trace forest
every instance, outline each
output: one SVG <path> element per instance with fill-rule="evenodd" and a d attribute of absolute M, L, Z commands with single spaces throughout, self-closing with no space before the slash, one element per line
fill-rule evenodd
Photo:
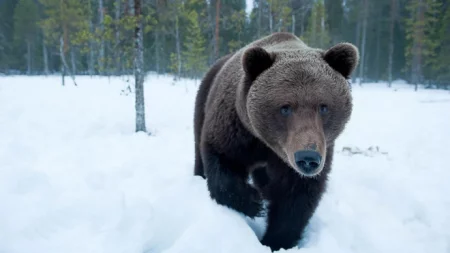
<path fill-rule="evenodd" d="M 210 65 L 220 57 L 236 50 L 248 43 L 261 37 L 279 31 L 291 32 L 303 39 L 310 46 L 325 49 L 334 44 L 344 41 L 354 43 L 360 50 L 360 63 L 353 76 L 355 82 L 386 82 L 389 86 L 392 81 L 400 79 L 416 86 L 420 84 L 430 88 L 449 88 L 450 80 L 450 0 L 241 0 L 0 0 L 0 74 L 44 75 L 65 72 L 75 75 L 117 75 L 134 74 L 136 23 L 141 30 L 143 73 L 152 72 L 159 74 L 171 74 L 176 78 L 201 78 Z M 136 2 L 139 6 L 139 13 L 136 13 Z"/>

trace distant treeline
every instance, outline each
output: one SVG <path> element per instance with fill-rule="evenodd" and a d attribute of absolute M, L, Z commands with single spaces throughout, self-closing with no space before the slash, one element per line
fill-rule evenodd
<path fill-rule="evenodd" d="M 358 46 L 361 54 L 361 62 L 353 77 L 365 81 L 389 81 L 401 78 L 413 84 L 419 83 L 441 88 L 450 83 L 450 0 L 254 0 L 251 12 L 246 13 L 246 0 L 140 0 L 142 4 L 143 19 L 144 61 L 145 71 L 154 71 L 158 73 L 170 73 L 178 77 L 200 78 L 210 64 L 220 57 L 234 51 L 249 42 L 274 32 L 281 31 L 292 32 L 314 47 L 326 48 L 333 44 L 343 41 L 351 42 Z M 42 74 L 60 72 L 64 61 L 73 74 L 107 75 L 131 74 L 133 70 L 134 41 L 133 36 L 135 27 L 134 0 L 0 0 L 0 74 Z"/>

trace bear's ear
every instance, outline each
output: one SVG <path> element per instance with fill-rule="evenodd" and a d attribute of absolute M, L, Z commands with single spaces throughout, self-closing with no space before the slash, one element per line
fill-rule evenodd
<path fill-rule="evenodd" d="M 349 43 L 340 43 L 327 50 L 324 54 L 324 60 L 334 69 L 340 73 L 346 78 L 350 78 L 349 77 L 357 66 L 359 59 L 359 53 L 357 48 L 353 45 Z"/>
<path fill-rule="evenodd" d="M 254 47 L 246 50 L 243 54 L 242 58 L 242 62 L 243 68 L 247 75 L 250 77 L 251 81 L 254 81 L 258 75 L 259 75 L 264 71 L 271 67 L 274 61 L 274 57 L 264 49 L 260 47 Z"/>

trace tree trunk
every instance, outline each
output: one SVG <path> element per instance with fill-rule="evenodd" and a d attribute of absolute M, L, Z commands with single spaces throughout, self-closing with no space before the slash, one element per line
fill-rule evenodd
<path fill-rule="evenodd" d="M 176 20 L 176 41 L 177 59 L 177 78 L 178 80 L 181 76 L 181 46 L 179 30 L 179 18 L 177 13 Z"/>
<path fill-rule="evenodd" d="M 73 47 L 71 47 L 71 61 L 72 69 L 72 73 L 75 74 L 77 73 L 76 64 L 76 62 L 75 51 Z"/>
<path fill-rule="evenodd" d="M 142 23 L 141 16 L 142 12 L 141 1 L 143 0 L 134 0 L 134 10 L 136 19 L 134 39 L 135 41 L 135 54 L 134 58 L 135 80 L 135 96 L 136 124 L 136 132 L 146 132 L 145 115 L 144 87 L 143 85 L 144 79 L 143 69 L 144 65 L 144 55 L 142 27 Z"/>
<path fill-rule="evenodd" d="M 104 51 L 105 53 L 105 43 L 103 39 L 101 39 L 99 53 L 98 63 L 99 67 L 99 71 L 100 73 L 104 72 L 104 64 L 103 64 L 105 60 Z M 98 11 L 99 15 L 99 22 L 100 32 L 102 33 L 104 30 L 104 17 L 103 4 L 103 0 L 99 0 L 99 7 Z"/>
<path fill-rule="evenodd" d="M 121 73 L 121 61 L 120 56 L 121 50 L 118 48 L 120 40 L 120 33 L 119 26 L 117 23 L 115 29 L 116 29 L 115 34 L 115 51 L 114 49 L 115 55 L 115 63 L 116 75 Z M 120 16 L 120 8 L 121 2 L 120 0 L 116 0 L 115 13 L 115 21 L 118 22 L 119 22 Z"/>
<path fill-rule="evenodd" d="M 30 75 L 31 73 L 31 62 L 32 64 L 31 57 L 31 42 L 29 41 L 27 41 L 27 75 Z"/>
<path fill-rule="evenodd" d="M 71 73 L 68 67 L 65 57 L 65 50 L 63 49 L 67 48 L 67 45 L 63 37 L 60 37 L 60 52 L 61 62 L 62 68 L 61 66 L 62 72 L 62 84 L 64 87 L 65 83 L 64 79 L 65 75 L 65 72 L 68 71 L 73 81 L 75 86 L 77 86 L 74 75 Z"/>
<path fill-rule="evenodd" d="M 389 35 L 389 39 L 388 60 L 388 87 L 391 87 L 392 83 L 392 73 L 393 63 L 394 43 L 394 30 L 396 18 L 397 6 L 396 0 L 391 0 L 391 15 L 390 20 Z"/>
<path fill-rule="evenodd" d="M 381 37 L 381 22 L 379 21 L 377 22 L 376 39 L 376 43 L 375 62 L 375 73 L 376 81 L 377 83 L 380 79 L 380 70 L 379 72 L 380 66 L 380 60 L 379 62 L 380 54 L 380 47 L 381 41 L 380 43 Z M 379 13 L 380 17 L 382 14 L 383 13 Z"/>
<path fill-rule="evenodd" d="M 305 14 L 303 13 L 301 14 L 300 27 L 300 36 L 303 36 L 305 28 L 305 24 L 304 20 L 305 18 Z"/>
<path fill-rule="evenodd" d="M 94 75 L 95 69 L 95 63 L 94 47 L 94 43 L 92 39 L 89 39 L 89 48 L 88 67 L 88 72 L 90 76 Z M 95 32 L 94 31 L 92 20 L 89 17 L 89 28 L 91 33 Z"/>
<path fill-rule="evenodd" d="M 411 79 L 415 87 L 415 91 L 419 90 L 418 89 L 418 83 L 422 81 L 422 63 L 423 45 L 424 29 L 423 25 L 421 25 L 415 28 L 413 37 L 413 41 L 412 56 L 413 54 Z M 418 23 L 423 24 L 424 20 L 424 6 L 423 0 L 418 0 L 418 4 L 416 14 Z"/>
<path fill-rule="evenodd" d="M 361 38 L 360 40 L 361 34 L 361 12 L 358 12 L 358 21 L 356 26 L 355 37 L 355 43 L 356 47 L 360 49 L 361 47 Z M 353 82 L 355 82 L 356 78 L 356 74 L 355 75 L 353 75 Z M 358 71 L 361 68 L 360 63 L 357 67 Z M 360 7 L 359 5 L 358 7 Z M 356 72 L 355 70 L 355 74 Z"/>
<path fill-rule="evenodd" d="M 62 86 L 65 86 L 65 70 L 64 65 L 65 64 L 61 63 L 61 72 L 62 82 Z"/>
<path fill-rule="evenodd" d="M 320 28 L 320 39 L 319 44 L 321 48 L 324 48 L 325 46 L 324 36 L 325 32 L 325 18 L 321 13 Z"/>
<path fill-rule="evenodd" d="M 273 21 L 272 6 L 272 1 L 274 0 L 269 0 L 269 30 L 271 35 L 273 32 Z"/>
<path fill-rule="evenodd" d="M 95 62 L 94 47 L 94 42 L 92 38 L 90 38 L 88 42 L 89 48 L 89 54 L 86 60 L 87 60 L 87 62 L 88 72 L 90 76 L 94 75 L 95 69 L 95 65 L 94 60 Z M 88 0 L 87 2 L 88 6 L 87 5 L 88 13 L 89 32 L 92 34 L 94 33 L 94 29 L 92 20 L 91 3 L 92 0 Z"/>
<path fill-rule="evenodd" d="M 47 75 L 49 74 L 48 61 L 48 55 L 47 48 L 44 41 L 43 42 L 43 53 L 44 69 L 44 74 Z"/>
<path fill-rule="evenodd" d="M 208 3 L 207 14 L 208 12 L 208 34 L 213 37 L 210 41 L 208 38 L 208 44 L 207 48 L 208 52 L 208 65 L 210 65 L 214 63 L 215 59 L 215 16 L 214 9 L 215 11 L 215 6 L 211 0 L 209 5 Z"/>
<path fill-rule="evenodd" d="M 309 43 L 312 45 L 316 45 L 314 46 L 318 45 L 317 34 L 317 15 L 314 19 L 313 17 L 311 24 L 310 24 L 312 28 L 311 31 L 312 29 L 312 41 Z"/>
<path fill-rule="evenodd" d="M 219 28 L 220 22 L 219 24 L 220 14 L 220 1 L 222 0 L 216 0 L 216 17 L 215 34 L 215 59 L 217 60 L 219 57 Z"/>
<path fill-rule="evenodd" d="M 367 24 L 368 4 L 368 0 L 364 0 L 364 4 L 363 19 L 363 25 L 362 29 L 363 29 L 362 33 L 361 50 L 361 63 L 359 71 L 359 85 L 362 85 L 362 81 L 364 77 L 365 59 L 365 48 L 366 42 Z"/>
<path fill-rule="evenodd" d="M 257 37 L 260 38 L 261 36 L 261 26 L 262 16 L 263 0 L 259 0 L 258 3 L 258 24 Z"/>
<path fill-rule="evenodd" d="M 159 50 L 160 58 L 160 66 L 159 66 L 161 73 L 167 73 L 168 71 L 167 67 L 167 62 L 169 62 L 170 56 L 167 60 L 164 56 L 164 46 L 160 46 L 160 52 Z M 168 44 L 166 40 L 167 39 L 161 31 L 160 33 L 160 38 L 159 36 L 160 44 L 161 45 L 166 45 Z"/>
<path fill-rule="evenodd" d="M 296 14 L 292 14 L 292 26 L 291 33 L 294 34 L 295 34 L 295 29 L 296 24 L 295 20 L 296 22 L 295 15 Z"/>
<path fill-rule="evenodd" d="M 155 51 L 155 60 L 156 70 L 157 76 L 160 72 L 160 59 L 159 55 L 160 47 L 159 36 L 159 32 L 157 28 L 155 31 L 155 41 L 154 45 Z"/>
<path fill-rule="evenodd" d="M 359 21 L 357 25 L 356 24 L 356 29 L 355 42 L 356 46 L 360 49 L 361 48 L 360 41 L 360 34 L 361 26 Z M 353 75 L 353 81 L 354 83 L 356 79 L 356 75 Z M 361 64 L 359 64 L 356 69 L 359 71 L 360 65 Z M 355 72 L 356 74 L 356 71 Z"/>
<path fill-rule="evenodd" d="M 282 24 L 283 22 L 281 18 L 280 19 L 277 26 L 278 26 L 277 31 L 280 32 L 281 32 L 282 28 Z"/>

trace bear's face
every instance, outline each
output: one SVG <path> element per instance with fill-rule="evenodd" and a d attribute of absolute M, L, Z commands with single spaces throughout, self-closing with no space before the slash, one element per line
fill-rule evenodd
<path fill-rule="evenodd" d="M 347 44 L 339 44 L 327 51 L 321 51 L 311 50 L 306 56 L 304 52 L 275 53 L 271 54 L 261 48 L 250 48 L 243 54 L 243 66 L 246 73 L 246 82 L 249 87 L 246 93 L 246 113 L 254 134 L 267 144 L 274 152 L 288 164 L 302 175 L 307 176 L 314 176 L 320 173 L 324 166 L 328 144 L 332 144 L 343 130 L 351 115 L 352 107 L 350 88 L 347 79 L 356 66 L 358 59 L 358 52 L 354 46 Z"/>

